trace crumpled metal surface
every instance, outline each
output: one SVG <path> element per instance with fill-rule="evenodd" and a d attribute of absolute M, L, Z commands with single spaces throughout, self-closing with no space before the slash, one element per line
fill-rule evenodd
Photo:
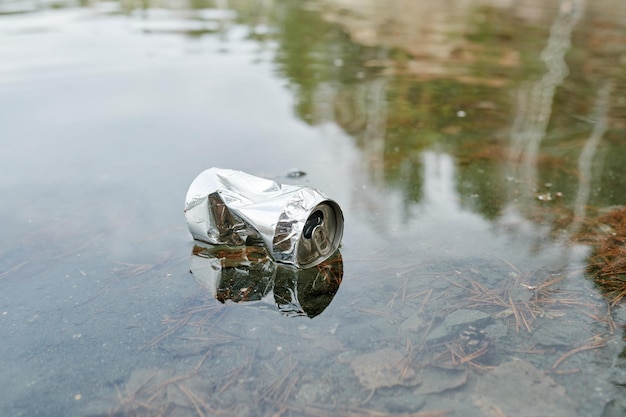
<path fill-rule="evenodd" d="M 264 245 L 274 260 L 303 268 L 314 266 L 329 258 L 339 247 L 343 232 L 343 215 L 339 205 L 316 189 L 304 186 L 280 184 L 275 181 L 258 177 L 239 171 L 216 168 L 211 168 L 204 171 L 194 179 L 187 193 L 185 205 L 185 215 L 189 229 L 194 239 L 217 245 L 241 246 L 246 245 Z"/>

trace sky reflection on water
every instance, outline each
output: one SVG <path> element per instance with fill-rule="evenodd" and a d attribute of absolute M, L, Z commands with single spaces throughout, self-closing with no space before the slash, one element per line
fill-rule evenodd
<path fill-rule="evenodd" d="M 0 2 L 0 190 L 0 216 L 4 238 L 0 245 L 0 364 L 0 413 L 4 415 L 101 415 L 111 409 L 126 415 L 156 415 L 160 412 L 238 415 L 354 415 L 449 410 L 449 415 L 483 415 L 499 409 L 509 416 L 529 411 L 508 395 L 490 396 L 491 386 L 519 380 L 519 393 L 555 415 L 607 416 L 624 410 L 623 308 L 600 291 L 585 270 L 595 249 L 586 238 L 610 227 L 597 221 L 602 214 L 626 204 L 623 142 L 626 135 L 626 9 L 620 1 L 564 1 L 550 5 L 533 0 L 418 3 L 398 0 L 386 4 L 353 0 L 312 1 L 297 5 L 283 1 L 199 1 L 193 2 Z M 195 258 L 181 208 L 188 185 L 199 172 L 210 166 L 238 169 L 275 179 L 318 187 L 340 204 L 346 217 L 341 288 L 315 318 L 287 317 L 262 306 L 219 302 L 194 281 L 188 272 Z M 524 374 L 540 380 L 545 392 L 524 391 Z M 286 174 L 296 167 L 308 175 L 292 180 Z M 484 342 L 486 350 L 474 360 L 466 359 Z M 393 364 L 378 360 L 384 355 L 401 358 Z M 474 320 L 452 322 L 452 317 L 474 315 Z M 171 380 L 185 375 L 183 388 Z"/>

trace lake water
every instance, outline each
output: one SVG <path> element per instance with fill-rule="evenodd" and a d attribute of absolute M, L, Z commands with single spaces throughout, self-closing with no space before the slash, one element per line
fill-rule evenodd
<path fill-rule="evenodd" d="M 434 1 L 314 0 L 298 2 L 283 0 L 144 0 L 140 1 L 0 0 L 0 377 L 0 414 L 4 416 L 500 416 L 620 416 L 626 413 L 626 347 L 624 343 L 626 275 L 626 5 L 622 0 L 456 0 Z M 258 249 L 194 247 L 183 213 L 186 190 L 199 172 L 213 166 L 240 170 L 282 182 L 316 187 L 341 204 L 346 221 L 341 252 L 321 267 L 299 271 L 272 263 Z"/>

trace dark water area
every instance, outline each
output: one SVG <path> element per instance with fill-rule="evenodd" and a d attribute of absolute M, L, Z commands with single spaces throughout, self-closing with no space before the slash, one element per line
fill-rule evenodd
<path fill-rule="evenodd" d="M 620 416 L 626 413 L 625 309 L 626 275 L 626 4 L 621 0 L 480 0 L 416 1 L 330 0 L 46 1 L 0 0 L 0 323 L 0 416 L 539 416 Z M 212 166 L 240 170 L 277 181 L 316 187 L 339 203 L 344 212 L 345 227 L 341 252 L 319 267 L 301 271 L 276 264 L 255 249 L 194 246 L 183 215 L 184 197 L 195 175 Z"/>

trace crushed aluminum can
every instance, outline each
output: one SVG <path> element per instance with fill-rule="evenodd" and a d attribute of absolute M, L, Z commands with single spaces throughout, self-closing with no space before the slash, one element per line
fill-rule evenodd
<path fill-rule="evenodd" d="M 216 245 L 243 246 L 254 245 L 264 245 L 274 260 L 301 268 L 312 267 L 328 259 L 339 247 L 343 233 L 343 214 L 338 204 L 317 190 L 306 186 L 280 184 L 275 181 L 258 177 L 239 171 L 215 168 L 210 168 L 199 174 L 191 184 L 186 196 L 185 215 L 190 232 L 195 240 Z"/>

